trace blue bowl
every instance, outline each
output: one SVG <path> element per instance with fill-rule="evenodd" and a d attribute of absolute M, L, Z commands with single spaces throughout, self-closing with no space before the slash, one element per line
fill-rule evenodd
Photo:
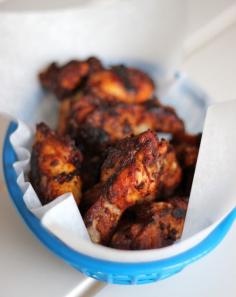
<path fill-rule="evenodd" d="M 149 262 L 129 263 L 106 261 L 83 254 L 72 249 L 54 236 L 41 225 L 40 220 L 31 213 L 27 208 L 24 202 L 22 193 L 16 181 L 16 174 L 13 168 L 13 162 L 18 161 L 9 139 L 10 135 L 14 132 L 17 127 L 17 123 L 11 122 L 9 126 L 5 137 L 3 149 L 3 166 L 5 179 L 12 201 L 25 223 L 38 239 L 50 250 L 56 255 L 81 272 L 100 281 L 116 284 L 144 284 L 154 282 L 171 276 L 180 271 L 188 265 L 196 261 L 210 252 L 219 244 L 228 232 L 236 217 L 236 208 L 214 229 L 210 235 L 197 245 L 190 249 L 176 256 L 161 260 Z"/>

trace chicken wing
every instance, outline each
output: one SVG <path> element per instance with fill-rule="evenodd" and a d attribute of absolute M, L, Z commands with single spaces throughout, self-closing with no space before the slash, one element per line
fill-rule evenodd
<path fill-rule="evenodd" d="M 82 85 L 84 84 L 85 80 L 90 74 L 102 69 L 103 67 L 101 63 L 97 58 L 91 57 L 84 61 L 73 60 L 62 66 L 59 66 L 55 63 L 50 64 L 46 69 L 39 74 L 39 79 L 42 86 L 55 94 L 59 100 L 71 95 Z"/>
<path fill-rule="evenodd" d="M 107 100 L 115 100 L 127 103 L 140 103 L 145 101 L 151 98 L 153 94 L 154 90 L 154 84 L 150 77 L 146 74 L 138 69 L 127 67 L 123 65 L 119 65 L 111 68 L 111 69 L 99 71 L 90 75 L 87 83 L 87 87 L 90 91 L 92 90 L 94 94 Z"/>
<path fill-rule="evenodd" d="M 96 184 L 91 182 L 94 181 L 94 175 L 95 173 L 97 178 L 96 180 L 101 182 L 93 187 L 87 187 L 88 191 L 85 191 L 82 201 L 81 209 L 83 212 L 87 209 L 96 201 L 97 197 L 97 193 L 102 184 L 108 180 L 112 176 L 123 161 L 124 155 L 119 150 L 118 143 L 114 147 L 110 147 L 106 150 L 104 152 L 103 156 L 99 158 L 99 168 L 96 164 L 96 159 L 99 157 L 95 157 L 95 160 L 91 157 L 90 161 L 86 162 L 86 170 L 88 177 L 87 179 L 90 181 L 90 185 L 94 185 Z M 160 178 L 160 183 L 156 199 L 157 198 L 166 198 L 174 194 L 175 191 L 178 187 L 182 179 L 182 170 L 180 166 L 176 157 L 175 151 L 172 145 L 169 145 L 166 154 L 165 159 L 163 162 L 162 174 Z M 118 150 L 120 154 L 116 154 Z M 100 170 L 96 170 L 97 167 Z M 89 174 L 92 173 L 92 176 Z M 95 162 L 95 164 L 92 163 Z"/>
<path fill-rule="evenodd" d="M 129 250 L 138 250 L 158 248 L 164 247 L 169 245 L 180 238 L 183 229 L 187 205 L 187 200 L 183 197 L 175 197 L 174 199 L 167 202 L 159 202 L 145 203 L 134 207 L 132 219 L 126 217 L 122 218 L 109 244 L 113 248 Z"/>
<path fill-rule="evenodd" d="M 111 148 L 105 161 L 102 167 L 101 183 L 95 186 L 95 191 L 92 189 L 93 200 L 95 201 L 85 214 L 84 219 L 86 225 L 92 241 L 99 243 L 106 244 L 109 240 L 123 212 L 129 207 L 141 201 L 147 201 L 155 199 L 161 181 L 161 177 L 163 173 L 163 164 L 167 154 L 169 145 L 165 140 L 159 141 L 154 133 L 149 130 L 135 137 L 128 138 L 121 141 Z M 90 199 L 88 191 L 87 196 Z"/>
<path fill-rule="evenodd" d="M 68 192 L 72 192 L 78 205 L 81 198 L 81 186 L 82 188 L 81 179 L 79 173 L 82 157 L 80 151 L 74 146 L 74 142 L 66 138 L 60 137 L 45 124 L 43 123 L 37 125 L 35 140 L 32 151 L 31 160 L 31 167 L 30 180 L 42 203 L 45 204 L 55 199 L 56 197 Z"/>
<path fill-rule="evenodd" d="M 86 151 L 90 149 L 98 151 L 103 151 L 106 146 L 115 143 L 116 141 L 132 135 L 137 135 L 149 129 L 161 132 L 166 132 L 176 134 L 184 131 L 184 125 L 182 121 L 171 107 L 163 106 L 155 99 L 147 101 L 142 104 L 129 104 L 108 102 L 104 101 L 90 93 L 85 94 L 80 94 L 70 101 L 70 111 L 69 115 L 60 126 L 67 127 L 63 129 L 63 133 L 68 133 L 74 139 L 86 147 Z M 63 116 L 61 116 L 61 121 L 63 121 Z"/>

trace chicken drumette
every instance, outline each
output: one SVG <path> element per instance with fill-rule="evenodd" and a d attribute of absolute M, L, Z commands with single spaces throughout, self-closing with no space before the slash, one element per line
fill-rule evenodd
<path fill-rule="evenodd" d="M 109 244 L 110 246 L 118 249 L 135 250 L 159 248 L 167 246 L 171 244 L 175 241 L 180 238 L 183 229 L 185 216 L 187 208 L 187 200 L 183 197 L 174 197 L 165 202 L 153 202 L 135 206 L 132 210 L 132 216 L 124 216 L 121 220 Z"/>
<path fill-rule="evenodd" d="M 86 80 L 90 74 L 103 69 L 101 62 L 95 57 L 91 57 L 84 61 L 78 60 L 73 60 L 62 66 L 60 66 L 56 63 L 51 64 L 44 70 L 39 74 L 39 79 L 42 86 L 50 91 L 56 95 L 59 100 L 60 100 L 75 93 L 77 89 L 85 84 Z"/>
<path fill-rule="evenodd" d="M 146 74 L 138 69 L 127 67 L 123 65 L 119 65 L 111 68 L 111 69 L 99 71 L 90 75 L 87 84 L 87 89 L 92 90 L 95 95 L 109 101 L 109 100 L 114 101 L 114 100 L 126 103 L 140 103 L 146 101 L 153 96 L 154 88 L 154 84 L 150 77 Z"/>
<path fill-rule="evenodd" d="M 32 151 L 31 160 L 31 165 L 30 180 L 42 203 L 45 204 L 53 200 L 57 197 L 65 193 L 69 192 L 73 193 L 75 199 L 78 205 L 81 198 L 81 179 L 79 173 L 82 157 L 80 152 L 74 145 L 74 141 L 61 137 L 54 132 L 45 124 L 42 123 L 37 125 L 35 140 Z"/>
<path fill-rule="evenodd" d="M 108 155 L 102 167 L 101 174 L 101 182 L 85 194 L 83 198 L 84 204 L 91 205 L 85 214 L 84 219 L 92 240 L 97 243 L 107 244 L 111 236 L 115 229 L 122 214 L 126 209 L 135 204 L 144 201 L 149 201 L 155 199 L 160 186 L 162 182 L 163 168 L 169 149 L 169 144 L 166 140 L 159 141 L 154 133 L 150 131 L 146 131 L 138 136 L 124 139 L 109 149 Z"/>

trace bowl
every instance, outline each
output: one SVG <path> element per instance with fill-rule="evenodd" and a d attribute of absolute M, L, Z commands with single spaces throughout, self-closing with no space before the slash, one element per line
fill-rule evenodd
<path fill-rule="evenodd" d="M 139 251 L 120 251 L 114 250 L 112 255 L 112 249 L 100 246 L 95 246 L 96 252 L 94 254 L 88 249 L 81 247 L 80 251 L 75 251 L 57 238 L 42 226 L 40 220 L 31 213 L 26 206 L 23 200 L 23 195 L 17 183 L 16 176 L 13 165 L 18 159 L 11 144 L 10 137 L 17 127 L 17 123 L 14 120 L 9 122 L 3 145 L 3 168 L 6 184 L 12 201 L 23 220 L 36 237 L 51 251 L 70 265 L 86 275 L 101 281 L 117 284 L 142 284 L 154 282 L 171 276 L 180 271 L 188 265 L 198 260 L 213 250 L 223 239 L 229 230 L 236 217 L 236 208 L 205 238 L 195 245 L 181 251 L 176 255 L 170 255 L 164 259 L 158 259 L 157 254 L 157 250 Z M 203 115 L 206 108 L 206 99 L 203 94 L 185 79 L 184 83 L 179 81 L 180 84 L 169 92 L 168 98 L 164 98 L 165 101 L 177 102 L 180 95 L 182 102 L 186 102 L 186 107 L 192 105 L 199 117 L 195 120 L 198 126 L 191 129 L 199 129 L 203 121 Z M 113 256 L 119 253 L 120 258 Z M 100 255 L 97 251 L 101 251 L 104 253 Z M 122 254 L 124 256 L 121 260 Z"/>
<path fill-rule="evenodd" d="M 8 190 L 10 194 L 13 203 L 24 221 L 28 227 L 39 240 L 50 250 L 56 255 L 81 272 L 95 279 L 115 284 L 142 284 L 154 282 L 171 276 L 180 271 L 188 265 L 196 261 L 210 252 L 222 241 L 236 218 L 236 209 L 233 210 L 215 229 L 207 238 L 194 247 L 176 256 L 162 260 L 149 262 L 123 263 L 98 259 L 76 251 L 67 246 L 49 232 L 41 225 L 40 220 L 33 215 L 27 208 L 23 200 L 22 193 L 16 182 L 16 174 L 12 165 L 16 160 L 16 156 L 9 139 L 10 135 L 13 133 L 17 126 L 16 122 L 11 122 L 5 138 L 3 150 L 3 162 L 4 174 Z"/>

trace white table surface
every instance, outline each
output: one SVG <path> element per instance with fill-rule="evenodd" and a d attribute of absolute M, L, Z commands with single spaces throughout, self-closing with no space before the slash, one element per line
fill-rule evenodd
<path fill-rule="evenodd" d="M 14 208 L 4 194 L 0 192 L 0 232 L 1 236 L 0 271 L 0 297 L 26 297 L 57 296 L 66 297 L 78 284 L 83 279 L 82 275 L 49 253 L 33 236 L 25 227 L 16 213 Z M 129 287 L 125 286 L 108 285 L 97 295 L 98 297 L 117 296 L 138 296 L 163 297 L 168 296 L 185 297 L 220 297 L 224 296 L 231 297 L 236 297 L 236 224 L 221 244 L 212 253 L 173 277 L 150 285 Z M 183 68 L 194 80 L 206 90 L 215 101 L 229 100 L 236 97 L 236 80 L 235 76 L 236 62 L 235 56 L 236 48 L 236 25 L 230 27 L 222 34 L 196 52 L 184 62 Z"/>
<path fill-rule="evenodd" d="M 134 296 L 139 297 L 143 296 L 154 297 L 168 297 L 172 296 L 179 297 L 221 297 L 225 296 L 230 297 L 235 297 L 236 293 L 236 269 L 235 265 L 236 261 L 236 225 L 235 225 L 222 243 L 210 254 L 201 260 L 188 267 L 180 273 L 168 279 L 149 285 L 132 287 L 109 285 L 96 295 L 98 297 L 103 297 L 107 296 L 118 297 Z"/>

